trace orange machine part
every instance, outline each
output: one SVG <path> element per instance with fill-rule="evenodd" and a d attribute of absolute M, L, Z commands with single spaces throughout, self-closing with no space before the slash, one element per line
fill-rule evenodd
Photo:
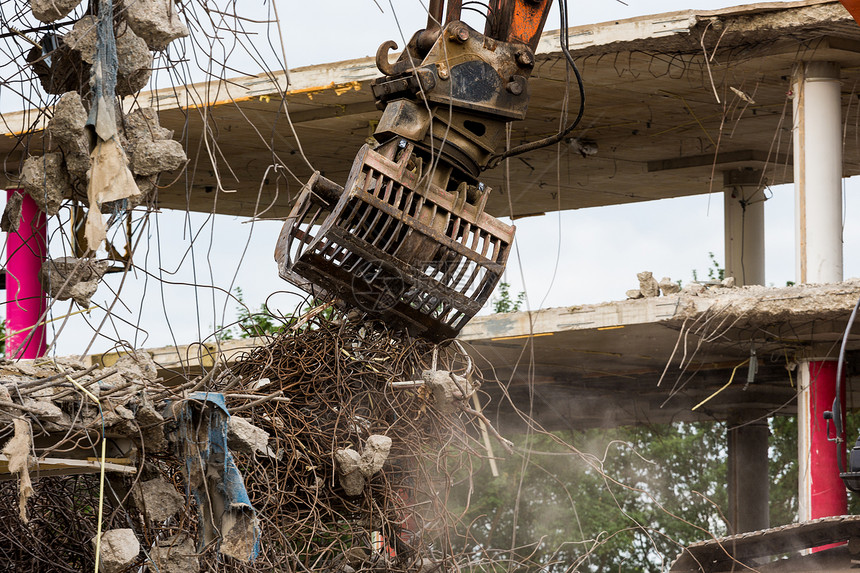
<path fill-rule="evenodd" d="M 860 0 L 840 0 L 843 5 L 857 22 L 860 23 Z"/>
<path fill-rule="evenodd" d="M 508 41 L 518 40 L 530 46 L 534 49 L 541 33 L 548 8 L 548 5 L 551 0 L 543 0 L 539 3 L 524 2 L 521 0 L 515 3 L 515 6 Z M 855 0 L 854 3 L 860 5 L 860 0 Z"/>

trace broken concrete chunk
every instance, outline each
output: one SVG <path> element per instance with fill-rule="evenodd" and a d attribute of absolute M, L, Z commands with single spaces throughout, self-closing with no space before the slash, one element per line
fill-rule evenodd
<path fill-rule="evenodd" d="M 7 233 L 17 232 L 19 228 L 23 202 L 23 196 L 20 192 L 9 194 L 9 196 L 4 211 L 0 220 L 0 230 Z"/>
<path fill-rule="evenodd" d="M 34 399 L 30 398 L 24 398 L 22 402 L 24 406 L 39 411 L 35 414 L 42 422 L 51 422 L 62 425 L 68 426 L 71 422 L 69 417 L 62 409 L 52 402 L 47 400 Z"/>
<path fill-rule="evenodd" d="M 138 143 L 164 139 L 171 139 L 173 136 L 173 131 L 160 126 L 159 119 L 156 111 L 150 107 L 136 109 L 124 117 L 125 134 L 129 142 L 129 147 L 133 150 L 134 146 Z"/>
<path fill-rule="evenodd" d="M 643 298 L 643 296 L 640 290 L 638 289 L 633 289 L 625 291 L 625 296 L 629 299 L 639 299 Z"/>
<path fill-rule="evenodd" d="M 464 400 L 470 397 L 474 390 L 467 379 L 447 371 L 439 370 L 428 370 L 421 373 L 426 386 L 431 390 L 436 407 L 441 411 L 445 413 L 455 412 L 458 408 L 454 401 L 460 400 Z"/>
<path fill-rule="evenodd" d="M 698 295 L 705 292 L 706 288 L 702 283 L 692 282 L 685 286 L 684 287 L 681 292 L 694 295 Z"/>
<path fill-rule="evenodd" d="M 359 462 L 359 469 L 364 476 L 368 479 L 381 470 L 390 452 L 392 442 L 391 438 L 381 435 L 371 435 L 367 440 Z"/>
<path fill-rule="evenodd" d="M 183 510 L 185 506 L 185 498 L 168 482 L 161 478 L 155 479 L 140 483 L 134 488 L 132 493 L 135 506 L 154 522 L 163 522 Z"/>
<path fill-rule="evenodd" d="M 72 144 L 85 135 L 85 126 L 87 119 L 87 113 L 84 107 L 81 96 L 78 92 L 71 91 L 63 94 L 54 106 L 53 115 L 48 124 L 48 130 L 54 140 L 63 145 Z"/>
<path fill-rule="evenodd" d="M 136 561 L 140 552 L 140 545 L 133 530 L 127 529 L 114 529 L 102 533 L 100 547 L 99 571 L 105 573 L 117 573 L 125 570 Z M 94 547 L 96 543 L 95 536 L 92 540 Z"/>
<path fill-rule="evenodd" d="M 197 573 L 200 567 L 196 549 L 193 541 L 189 535 L 184 533 L 180 533 L 175 536 L 157 542 L 157 547 L 153 547 L 150 553 L 150 558 L 157 568 L 158 573 Z"/>
<path fill-rule="evenodd" d="M 157 366 L 148 352 L 142 351 L 133 351 L 135 352 L 122 355 L 117 361 L 115 365 L 118 371 L 125 379 L 138 382 L 144 380 L 153 381 L 158 377 Z"/>
<path fill-rule="evenodd" d="M 189 31 L 179 18 L 177 8 L 172 0 L 134 0 L 126 2 L 126 20 L 135 33 L 143 39 L 151 50 L 163 50 L 171 41 L 188 35 Z"/>
<path fill-rule="evenodd" d="M 339 449 L 335 452 L 335 459 L 339 477 L 340 484 L 346 495 L 352 497 L 360 495 L 363 492 L 365 484 L 365 479 L 360 470 L 361 457 L 358 452 L 351 448 Z"/>
<path fill-rule="evenodd" d="M 31 156 L 25 160 L 22 170 L 22 184 L 24 189 L 32 198 L 40 210 L 50 216 L 58 214 L 63 197 L 71 195 L 71 188 L 66 171 L 63 166 L 63 157 L 61 153 L 54 152 L 39 156 Z"/>
<path fill-rule="evenodd" d="M 248 419 L 237 416 L 231 416 L 228 421 L 227 429 L 228 435 L 228 446 L 230 450 L 249 454 L 253 454 L 257 452 L 264 454 L 268 453 L 268 445 L 269 433 L 262 429 L 253 425 Z"/>
<path fill-rule="evenodd" d="M 727 277 L 721 281 L 721 286 L 727 288 L 731 288 L 735 287 L 736 283 L 735 277 Z"/>
<path fill-rule="evenodd" d="M 95 55 L 97 38 L 97 34 L 96 30 L 98 21 L 97 17 L 90 15 L 86 15 L 77 21 L 73 27 L 63 38 L 63 42 L 70 48 L 78 52 L 82 60 L 89 64 L 93 63 Z"/>
<path fill-rule="evenodd" d="M 66 16 L 80 4 L 82 0 L 31 0 L 31 7 L 33 14 L 37 20 L 46 23 L 54 22 L 58 19 Z"/>
<path fill-rule="evenodd" d="M 644 271 L 637 274 L 640 286 L 639 290 L 643 297 L 648 298 L 660 296 L 659 283 L 654 278 L 652 272 L 648 271 Z"/>
<path fill-rule="evenodd" d="M 55 259 L 49 259 L 42 264 L 39 273 L 40 283 L 49 296 L 57 300 L 65 300 L 72 299 L 83 308 L 89 308 L 91 297 L 95 294 L 100 280 L 110 266 L 109 261 L 97 261 L 93 259 L 79 259 L 72 257 L 62 257 Z"/>
<path fill-rule="evenodd" d="M 135 148 L 132 167 L 135 174 L 143 176 L 154 175 L 164 171 L 173 171 L 186 163 L 187 157 L 180 142 L 170 139 L 139 143 Z"/>
<path fill-rule="evenodd" d="M 674 282 L 668 277 L 663 277 L 659 283 L 660 289 L 663 295 L 669 295 L 678 293 L 681 289 L 680 285 L 676 282 Z"/>
<path fill-rule="evenodd" d="M 122 96 L 132 95 L 144 87 L 148 81 L 151 74 L 152 62 L 152 55 L 145 41 L 135 34 L 129 26 L 121 25 L 116 32 L 116 46 L 118 62 L 116 89 L 117 95 Z"/>

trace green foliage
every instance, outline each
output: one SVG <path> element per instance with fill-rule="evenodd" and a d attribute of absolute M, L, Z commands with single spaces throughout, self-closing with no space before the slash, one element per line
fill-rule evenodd
<path fill-rule="evenodd" d="M 235 297 L 238 303 L 237 310 L 237 319 L 233 326 L 226 328 L 219 328 L 220 333 L 219 338 L 223 340 L 229 340 L 239 338 L 249 338 L 273 335 L 281 331 L 286 325 L 285 321 L 275 316 L 269 309 L 265 303 L 261 304 L 257 312 L 252 312 L 245 302 L 243 290 L 239 287 L 235 287 Z"/>
<path fill-rule="evenodd" d="M 525 300 L 525 292 L 520 292 L 515 299 L 512 298 L 510 292 L 510 284 L 506 282 L 500 282 L 498 287 L 499 291 L 498 297 L 493 302 L 493 308 L 495 313 L 506 313 L 519 311 Z"/>
<path fill-rule="evenodd" d="M 316 300 L 311 300 L 309 304 L 301 308 L 299 312 L 294 314 L 278 315 L 271 311 L 265 303 L 261 304 L 258 311 L 253 312 L 245 302 L 243 290 L 239 287 L 235 287 L 234 296 L 238 304 L 236 310 L 236 321 L 229 327 L 218 327 L 216 330 L 218 338 L 222 340 L 242 339 L 255 337 L 272 336 L 282 331 L 286 328 L 296 323 L 302 315 L 321 303 Z M 329 306 L 318 315 L 320 319 L 329 320 L 334 317 L 335 310 Z"/>
<path fill-rule="evenodd" d="M 708 269 L 708 276 L 710 280 L 718 280 L 722 281 L 725 277 L 725 269 L 721 267 L 715 255 L 712 251 L 708 253 L 711 263 L 710 267 Z"/>
<path fill-rule="evenodd" d="M 725 268 L 720 266 L 715 254 L 709 251 L 708 256 L 711 263 L 707 270 L 708 274 L 708 280 L 714 281 L 717 280 L 722 281 L 725 277 Z M 693 282 L 698 281 L 698 271 L 695 269 L 692 270 Z"/>
<path fill-rule="evenodd" d="M 473 479 L 474 490 L 467 508 L 465 496 L 458 499 L 459 509 L 467 511 L 464 522 L 473 524 L 461 542 L 473 545 L 479 552 L 489 548 L 518 547 L 520 558 L 534 551 L 532 571 L 566 572 L 572 563 L 582 562 L 580 570 L 597 571 L 637 570 L 658 572 L 666 568 L 684 545 L 726 532 L 718 507 L 726 505 L 725 425 L 714 423 L 680 423 L 669 426 L 624 428 L 534 436 L 520 440 L 519 447 L 530 452 L 526 465 L 514 458 L 501 465 L 502 475 L 494 479 L 486 468 Z"/>

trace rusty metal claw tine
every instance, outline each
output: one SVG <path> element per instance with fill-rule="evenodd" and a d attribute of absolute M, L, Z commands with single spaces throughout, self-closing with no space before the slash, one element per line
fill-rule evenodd
<path fill-rule="evenodd" d="M 392 50 L 398 49 L 398 45 L 394 40 L 389 40 L 381 44 L 376 53 L 376 65 L 380 72 L 387 76 L 391 76 L 396 74 L 394 65 L 389 62 L 388 53 Z"/>

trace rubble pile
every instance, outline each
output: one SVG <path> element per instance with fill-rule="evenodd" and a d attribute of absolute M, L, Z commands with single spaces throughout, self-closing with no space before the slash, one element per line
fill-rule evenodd
<path fill-rule="evenodd" d="M 446 490 L 453 482 L 443 471 L 469 465 L 469 455 L 487 456 L 468 431 L 478 418 L 451 404 L 469 397 L 448 388 L 448 395 L 424 382 L 429 379 L 454 379 L 470 393 L 479 386 L 464 354 L 451 347 L 438 351 L 438 366 L 433 370 L 433 345 L 420 339 L 411 339 L 378 323 L 322 321 L 312 330 L 280 336 L 252 352 L 221 382 L 277 398 L 240 414 L 269 435 L 265 452 L 261 444 L 233 452 L 239 465 L 249 468 L 244 477 L 250 500 L 263 520 L 260 558 L 274 570 L 357 571 L 361 570 L 420 571 L 439 564 L 433 549 L 454 519 L 445 509 Z M 369 540 L 378 539 L 375 552 Z"/>
<path fill-rule="evenodd" d="M 444 507 L 455 467 L 468 474 L 474 461 L 488 454 L 475 438 L 481 414 L 466 403 L 480 385 L 469 359 L 458 346 L 441 348 L 377 324 L 316 316 L 309 322 L 275 337 L 229 369 L 219 363 L 205 374 L 167 388 L 157 377 L 156 366 L 145 352 L 126 355 L 109 367 L 87 365 L 68 359 L 7 362 L 0 365 L 0 463 L 16 480 L 0 482 L 0 541 L 5 561 L 21 571 L 92 570 L 97 549 L 102 572 L 138 570 L 178 573 L 202 571 L 295 570 L 352 572 L 361 570 L 422 571 L 438 568 L 443 560 L 469 558 L 441 552 L 448 529 L 456 520 Z M 107 479 L 103 489 L 98 479 L 103 463 Z M 98 507 L 103 510 L 99 537 Z"/>
<path fill-rule="evenodd" d="M 735 287 L 735 280 L 732 276 L 722 280 L 702 282 L 695 281 L 681 288 L 680 281 L 673 281 L 668 277 L 664 277 L 658 282 L 650 271 L 644 271 L 637 274 L 637 278 L 639 282 L 639 288 L 626 291 L 626 298 L 631 299 L 652 298 L 662 295 L 666 296 L 681 293 L 686 294 L 697 295 L 712 289 L 731 288 Z"/>

